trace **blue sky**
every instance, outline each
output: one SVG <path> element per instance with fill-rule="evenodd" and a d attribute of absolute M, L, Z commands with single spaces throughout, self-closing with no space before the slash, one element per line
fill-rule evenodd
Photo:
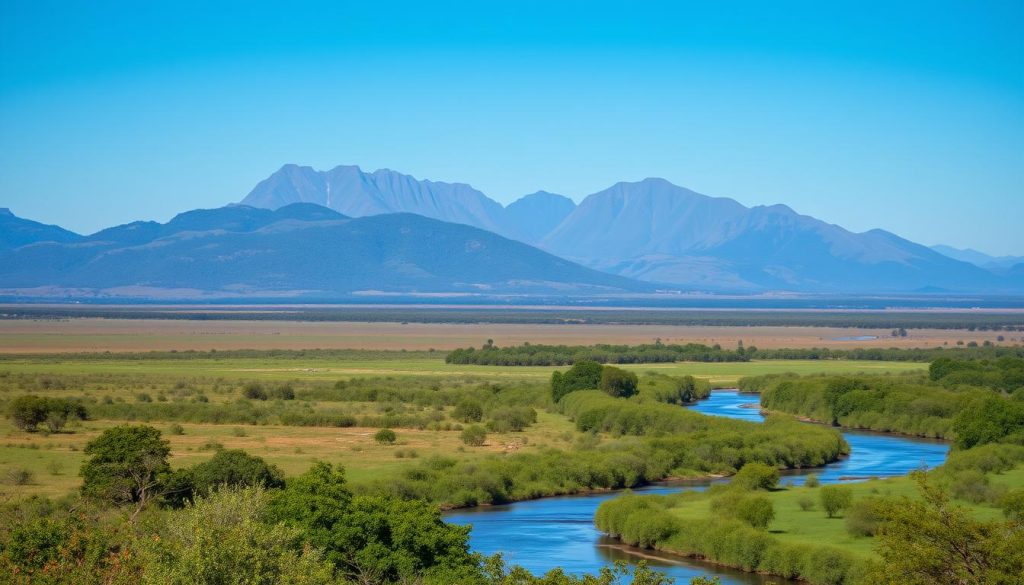
<path fill-rule="evenodd" d="M 540 188 L 578 199 L 620 181 L 659 176 L 709 195 L 732 197 L 747 205 L 780 203 L 856 231 L 882 227 L 926 244 L 943 243 L 999 254 L 1024 254 L 1024 2 L 699 2 L 326 2 L 322 3 L 198 2 L 60 2 L 4 0 L 0 7 L 0 201 L 18 214 L 85 232 L 136 219 L 167 219 L 180 211 L 238 201 L 260 180 L 288 161 L 327 169 L 338 164 L 391 168 L 423 178 L 467 182 L 504 203 Z"/>

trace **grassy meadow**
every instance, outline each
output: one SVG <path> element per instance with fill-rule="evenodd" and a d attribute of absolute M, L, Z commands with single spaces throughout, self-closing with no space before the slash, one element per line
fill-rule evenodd
<path fill-rule="evenodd" d="M 0 407 L 5 411 L 12 398 L 26 394 L 84 400 L 91 415 L 87 421 L 72 421 L 62 433 L 22 432 L 7 418 L 0 419 L 0 494 L 61 496 L 77 488 L 85 444 L 108 427 L 127 422 L 144 422 L 160 429 L 172 445 L 172 466 L 185 466 L 207 459 L 220 448 L 243 449 L 281 467 L 287 475 L 299 474 L 317 460 L 343 464 L 354 482 L 384 478 L 433 455 L 469 460 L 496 454 L 570 447 L 583 436 L 565 416 L 557 413 L 550 403 L 548 380 L 557 367 L 472 366 L 445 364 L 443 352 L 342 351 L 247 354 L 129 354 L 13 355 L 0 358 Z M 899 372 L 924 369 L 926 364 L 903 362 L 806 361 L 773 360 L 761 362 L 642 364 L 624 367 L 635 371 L 694 376 L 721 386 L 733 385 L 742 376 L 784 372 L 806 373 Z M 452 418 L 454 404 L 465 392 L 477 396 L 495 410 L 518 405 L 534 409 L 538 420 L 521 430 L 492 430 L 483 446 L 465 446 L 459 435 L 464 424 Z M 284 385 L 294 390 L 295 400 L 247 400 L 244 388 L 254 385 L 271 390 Z M 399 438 L 395 445 L 379 445 L 373 438 L 374 432 L 383 426 L 394 428 Z M 493 402 L 491 387 L 507 389 L 509 403 Z"/>

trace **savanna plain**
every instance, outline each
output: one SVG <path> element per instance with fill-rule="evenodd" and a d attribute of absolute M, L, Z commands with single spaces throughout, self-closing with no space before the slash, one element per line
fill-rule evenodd
<path fill-rule="evenodd" d="M 630 545 L 810 583 L 1021 583 L 1024 534 L 1024 350 L 1018 325 L 959 328 L 566 324 L 251 321 L 65 318 L 0 320 L 0 496 L 0 570 L 10 582 L 199 582 L 253 545 L 266 553 L 252 582 L 549 584 L 666 582 L 645 568 L 618 567 L 592 577 L 553 572 L 539 577 L 471 551 L 466 527 L 445 524 L 440 510 L 509 503 L 548 496 L 628 489 L 676 479 L 733 478 L 706 491 L 649 496 L 625 492 L 597 509 L 596 528 Z M 799 486 L 785 482 L 785 470 L 813 469 L 851 456 L 843 427 L 934 439 L 953 446 L 946 465 L 907 476 L 818 486 L 811 479 Z M 763 424 L 705 415 L 686 409 L 718 388 L 738 388 L 769 414 Z M 959 557 L 942 543 L 968 543 L 969 554 Z M 930 576 L 906 568 L 909 561 L 935 568 Z"/>

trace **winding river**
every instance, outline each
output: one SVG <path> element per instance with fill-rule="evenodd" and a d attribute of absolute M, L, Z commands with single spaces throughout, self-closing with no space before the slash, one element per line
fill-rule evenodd
<path fill-rule="evenodd" d="M 507 505 L 453 511 L 445 516 L 451 523 L 472 525 L 471 544 L 475 551 L 488 555 L 500 552 L 508 563 L 521 565 L 535 573 L 543 573 L 558 566 L 571 573 L 594 573 L 618 559 L 633 561 L 646 558 L 650 566 L 671 576 L 681 585 L 697 575 L 718 576 L 725 585 L 763 585 L 780 579 L 746 573 L 708 564 L 626 547 L 602 535 L 593 525 L 593 516 L 600 503 L 618 494 L 613 493 L 546 498 Z M 818 469 L 788 472 L 783 475 L 783 483 L 801 484 L 808 474 L 816 473 L 823 484 L 875 477 L 903 475 L 921 467 L 935 467 L 945 460 L 949 445 L 940 442 L 871 432 L 844 431 L 844 436 L 852 448 L 850 457 Z M 734 390 L 720 390 L 712 393 L 711 397 L 688 408 L 705 414 L 761 422 L 763 418 L 757 406 L 758 395 L 742 394 Z M 712 480 L 649 486 L 635 491 L 646 493 L 669 493 L 683 489 L 704 489 Z"/>

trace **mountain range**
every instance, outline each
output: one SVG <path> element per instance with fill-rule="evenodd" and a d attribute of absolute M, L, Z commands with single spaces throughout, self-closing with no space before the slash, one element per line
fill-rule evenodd
<path fill-rule="evenodd" d="M 1024 264 L 943 247 L 928 248 L 882 230 L 855 233 L 779 205 L 746 207 L 731 199 L 706 196 L 659 179 L 620 183 L 586 197 L 579 205 L 561 195 L 540 191 L 503 206 L 467 184 L 422 181 L 388 169 L 367 173 L 354 166 L 340 166 L 327 172 L 288 164 L 257 185 L 238 205 L 182 213 L 166 223 L 141 221 L 108 228 L 88 236 L 21 218 L 0 208 L 0 293 L 10 296 L 180 298 L 257 298 L 334 299 L 364 294 L 535 294 L 571 296 L 643 294 L 659 291 L 867 293 L 1024 293 Z"/>
<path fill-rule="evenodd" d="M 468 225 L 443 222 L 407 212 L 350 218 L 314 203 L 293 203 L 272 211 L 239 205 L 182 213 L 167 223 L 137 222 L 107 229 L 87 237 L 35 230 L 37 240 L 0 251 L 0 287 L 7 295 L 40 296 L 150 298 L 256 298 L 331 299 L 363 293 L 553 293 L 577 295 L 649 291 L 652 286 L 577 265 L 527 245 Z M 8 215 L 5 220 L 20 232 L 26 232 L 38 224 Z"/>
<path fill-rule="evenodd" d="M 325 172 L 288 164 L 256 186 L 241 204 L 270 208 L 296 201 L 312 201 L 354 216 L 401 211 L 471 225 L 499 233 L 601 271 L 681 289 L 720 292 L 803 291 L 848 293 L 946 291 L 968 292 L 1020 290 L 1024 285 L 1009 269 L 999 273 L 879 230 L 856 233 L 799 213 L 783 205 L 746 207 L 731 199 L 706 196 L 659 179 L 623 182 L 586 197 L 578 206 L 564 196 L 541 192 L 526 196 L 505 207 L 465 184 L 424 181 L 386 169 L 369 173 L 348 165 Z"/>

